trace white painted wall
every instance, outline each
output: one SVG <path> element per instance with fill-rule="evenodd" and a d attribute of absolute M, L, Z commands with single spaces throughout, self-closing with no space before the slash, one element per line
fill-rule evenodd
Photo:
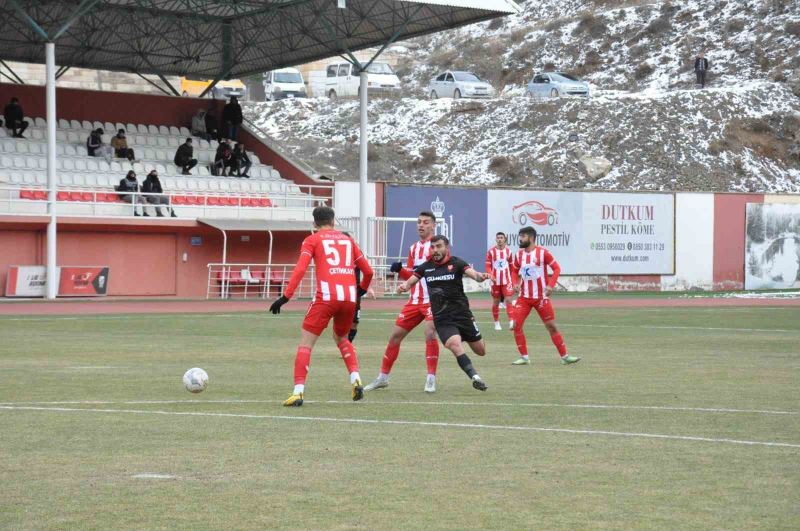
<path fill-rule="evenodd" d="M 675 215 L 676 229 L 675 255 L 676 263 L 675 275 L 662 277 L 662 290 L 712 289 L 713 277 L 714 213 L 714 194 L 681 193 L 676 195 L 676 211 Z"/>
<path fill-rule="evenodd" d="M 359 182 L 337 181 L 335 184 L 334 207 L 337 217 L 342 218 L 359 216 Z M 376 187 L 375 183 L 368 183 L 368 217 L 375 217 L 376 213 Z"/>

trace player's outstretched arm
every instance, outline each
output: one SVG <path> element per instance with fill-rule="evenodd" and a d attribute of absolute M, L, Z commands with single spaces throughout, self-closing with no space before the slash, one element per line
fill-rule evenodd
<path fill-rule="evenodd" d="M 358 288 L 359 292 L 359 296 L 362 296 L 368 292 L 370 284 L 374 276 L 374 271 L 368 261 L 363 254 L 359 247 L 355 244 L 354 252 L 357 257 L 354 263 L 361 272 L 361 282 Z"/>
<path fill-rule="evenodd" d="M 289 301 L 302 280 L 313 256 L 314 248 L 313 244 L 308 237 L 303 243 L 301 247 L 301 253 L 291 277 L 282 295 L 270 306 L 269 311 L 276 315 L 280 313 L 281 307 Z"/>
<path fill-rule="evenodd" d="M 483 282 L 491 278 L 488 273 L 482 273 L 477 271 L 472 268 L 469 268 L 464 271 L 464 275 L 478 282 Z"/>
<path fill-rule="evenodd" d="M 545 264 L 551 269 L 552 273 L 547 280 L 547 293 L 549 297 L 556 284 L 561 273 L 561 267 L 551 254 L 546 250 L 544 258 Z"/>
<path fill-rule="evenodd" d="M 409 279 L 402 283 L 397 286 L 397 293 L 401 294 L 410 291 L 414 285 L 416 285 L 421 278 L 413 274 Z"/>

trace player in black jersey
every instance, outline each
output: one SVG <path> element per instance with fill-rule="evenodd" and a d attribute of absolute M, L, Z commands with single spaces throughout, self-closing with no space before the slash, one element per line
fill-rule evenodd
<path fill-rule="evenodd" d="M 469 358 L 464 349 L 462 341 L 466 341 L 474 353 L 480 356 L 486 355 L 486 347 L 469 306 L 469 302 L 464 292 L 462 278 L 466 276 L 480 283 L 491 277 L 487 274 L 475 271 L 472 267 L 461 259 L 450 255 L 449 241 L 445 236 L 437 235 L 431 239 L 432 259 L 422 264 L 415 269 L 412 277 L 397 287 L 398 294 L 407 292 L 423 277 L 427 284 L 435 328 L 441 340 L 449 350 L 453 352 L 460 367 L 470 378 L 475 389 L 485 391 L 487 387 L 473 367 Z"/>

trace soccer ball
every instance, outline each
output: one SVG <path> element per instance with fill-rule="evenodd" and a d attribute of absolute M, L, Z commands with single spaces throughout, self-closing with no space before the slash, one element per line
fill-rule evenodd
<path fill-rule="evenodd" d="M 208 384 L 208 374 L 202 368 L 190 368 L 183 376 L 183 384 L 188 391 L 192 393 L 199 393 L 205 390 Z"/>

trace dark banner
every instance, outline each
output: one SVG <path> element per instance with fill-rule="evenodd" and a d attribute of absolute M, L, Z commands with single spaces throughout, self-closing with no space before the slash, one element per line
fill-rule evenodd
<path fill-rule="evenodd" d="M 416 218 L 420 211 L 431 211 L 448 225 L 448 234 L 452 241 L 452 253 L 482 270 L 487 248 L 485 244 L 487 225 L 487 189 L 459 189 L 452 187 L 413 186 L 391 185 L 386 188 L 386 217 Z M 390 223 L 388 230 L 388 255 L 393 256 L 401 256 L 404 260 L 407 255 L 410 245 L 419 240 L 415 223 L 409 222 L 404 224 Z M 439 231 L 443 231 L 443 226 L 439 224 Z"/>
<path fill-rule="evenodd" d="M 105 296 L 107 292 L 109 271 L 109 267 L 95 266 L 82 267 L 78 266 L 71 267 L 65 266 L 61 266 L 60 273 L 59 296 L 72 297 Z"/>

